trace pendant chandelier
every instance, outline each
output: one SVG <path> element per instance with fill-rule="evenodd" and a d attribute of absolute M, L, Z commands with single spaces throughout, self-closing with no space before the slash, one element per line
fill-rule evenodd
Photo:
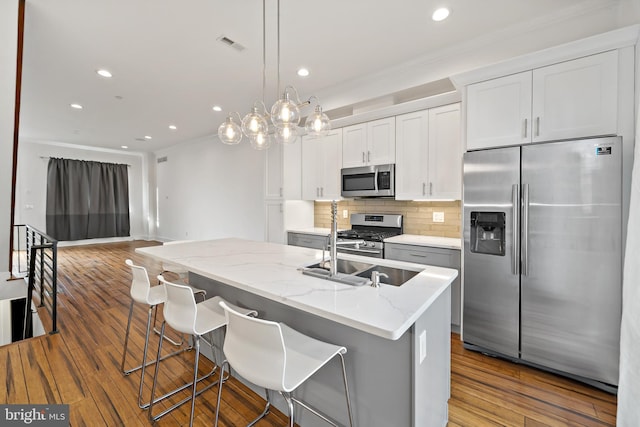
<path fill-rule="evenodd" d="M 254 102 L 250 112 L 242 118 L 238 112 L 230 113 L 218 129 L 218 137 L 224 144 L 233 145 L 240 143 L 244 135 L 248 138 L 253 148 L 260 150 L 266 149 L 270 146 L 273 139 L 279 143 L 286 144 L 294 143 L 300 134 L 299 127 L 301 116 L 301 108 L 311 105 L 314 100 L 316 104 L 313 112 L 307 116 L 304 127 L 306 134 L 318 136 L 327 134 L 331 129 L 331 123 L 328 117 L 322 110 L 317 97 L 311 96 L 307 101 L 301 102 L 296 89 L 292 86 L 286 86 L 280 98 L 268 112 L 264 102 L 266 82 L 266 0 L 263 0 L 263 92 L 263 100 Z M 277 43 L 278 93 L 280 90 L 280 0 L 277 0 Z"/>

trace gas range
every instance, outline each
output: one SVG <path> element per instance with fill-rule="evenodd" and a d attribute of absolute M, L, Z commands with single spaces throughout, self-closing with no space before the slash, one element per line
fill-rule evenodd
<path fill-rule="evenodd" d="M 361 240 L 365 242 L 354 246 L 346 245 L 341 245 L 337 247 L 337 252 L 348 253 L 379 258 L 384 258 L 384 239 L 402 234 L 403 230 L 402 222 L 403 218 L 402 215 L 390 214 L 363 214 L 357 213 L 350 216 L 352 228 L 349 230 L 338 231 L 337 236 L 339 242 L 347 242 L 350 240 Z"/>

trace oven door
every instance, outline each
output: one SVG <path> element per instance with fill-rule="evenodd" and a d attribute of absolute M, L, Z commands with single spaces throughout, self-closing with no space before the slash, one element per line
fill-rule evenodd
<path fill-rule="evenodd" d="M 383 258 L 383 249 L 379 248 L 357 248 L 345 246 L 337 246 L 337 252 L 370 257 L 377 258 Z"/>

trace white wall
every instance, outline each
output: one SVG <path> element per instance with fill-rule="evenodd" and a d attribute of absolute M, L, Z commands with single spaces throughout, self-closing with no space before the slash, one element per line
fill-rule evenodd
<path fill-rule="evenodd" d="M 640 215 L 640 144 L 636 144 L 634 169 L 631 187 L 631 196 L 626 250 L 624 270 L 622 326 L 621 324 L 620 375 L 618 397 L 617 425 L 624 427 L 635 427 L 640 425 L 640 409 L 637 404 L 640 400 L 640 264 L 640 223 L 638 219 Z M 640 141 L 640 86 L 640 46 L 636 45 L 636 112 L 637 116 L 636 135 L 636 141 Z"/>
<path fill-rule="evenodd" d="M 264 241 L 264 206 L 263 201 L 265 152 L 253 150 L 245 139 L 238 146 L 230 146 L 220 143 L 216 135 L 207 138 L 183 143 L 155 153 L 157 158 L 167 157 L 167 162 L 155 163 L 157 184 L 157 236 L 159 240 L 209 239 L 227 237 L 237 237 Z"/>
<path fill-rule="evenodd" d="M 148 238 L 149 232 L 147 223 L 148 211 L 148 203 L 144 189 L 147 181 L 146 168 L 144 164 L 144 156 L 140 153 L 130 153 L 123 151 L 99 149 L 59 143 L 20 141 L 18 156 L 18 172 L 16 186 L 16 206 L 15 223 L 32 225 L 41 231 L 46 232 L 46 198 L 47 168 L 49 157 L 55 157 L 99 162 L 128 164 L 130 211 L 130 233 L 133 238 Z M 93 243 L 105 239 L 92 239 L 86 241 Z"/>
<path fill-rule="evenodd" d="M 0 281 L 9 277 L 9 239 L 11 219 L 12 156 L 13 148 L 15 91 L 17 48 L 18 0 L 1 0 L 0 5 L 0 151 L 3 155 L 0 155 Z"/>

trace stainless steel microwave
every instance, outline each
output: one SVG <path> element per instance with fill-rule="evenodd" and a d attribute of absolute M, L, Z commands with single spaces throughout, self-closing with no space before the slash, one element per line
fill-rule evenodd
<path fill-rule="evenodd" d="M 395 164 L 385 164 L 360 167 L 344 168 L 341 171 L 341 195 L 346 198 L 355 197 L 395 197 Z"/>

